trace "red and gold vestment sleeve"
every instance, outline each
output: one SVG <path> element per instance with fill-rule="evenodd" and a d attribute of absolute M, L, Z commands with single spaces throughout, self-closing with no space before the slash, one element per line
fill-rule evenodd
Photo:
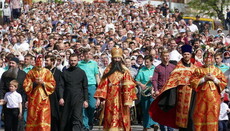
<path fill-rule="evenodd" d="M 108 83 L 109 85 L 108 81 L 109 82 L 108 78 L 104 78 L 106 79 L 102 79 L 100 82 L 94 95 L 95 98 L 99 98 L 106 99 L 107 95 Z"/>
<path fill-rule="evenodd" d="M 215 85 L 217 85 L 219 91 L 221 92 L 226 86 L 227 85 L 225 76 L 224 75 L 221 70 L 217 69 L 216 67 L 212 66 L 209 72 L 207 69 L 203 68 L 197 68 L 194 72 L 191 78 L 190 77 L 191 88 L 193 88 L 193 90 L 197 91 L 202 90 L 206 90 L 206 88 L 211 88 L 211 90 L 216 90 Z M 212 81 L 208 81 L 205 83 L 209 83 L 207 84 L 200 84 L 202 79 L 206 76 L 205 75 L 209 73 L 211 70 L 211 74 L 215 76 L 219 81 L 219 82 L 220 83 L 216 84 Z"/>
<path fill-rule="evenodd" d="M 48 70 L 44 68 L 41 72 L 37 73 L 39 72 L 33 69 L 32 70 L 27 73 L 29 74 L 27 74 L 23 84 L 23 87 L 27 95 L 30 96 L 35 92 L 32 92 L 36 89 L 33 88 L 41 88 L 36 90 L 42 90 L 43 90 L 44 94 L 41 95 L 44 97 L 46 97 L 51 94 L 55 91 L 56 83 L 54 78 L 51 72 Z M 36 87 L 32 87 L 35 85 L 33 85 L 35 80 L 38 76 L 42 79 L 44 83 L 42 84 L 44 85 L 37 85 Z"/>
<path fill-rule="evenodd" d="M 32 75 L 32 73 L 33 75 L 32 70 L 28 72 L 25 79 L 23 83 L 23 87 L 26 94 L 29 95 L 32 93 L 33 89 Z"/>
<path fill-rule="evenodd" d="M 179 82 L 178 82 L 180 78 L 181 74 L 180 76 L 180 72 L 176 71 L 173 71 L 170 76 L 168 80 L 167 79 L 166 83 L 160 91 L 160 94 L 167 90 L 172 88 L 177 87 Z M 175 70 L 178 68 L 174 69 Z"/>
<path fill-rule="evenodd" d="M 124 105 L 131 106 L 133 104 L 133 100 L 137 99 L 135 89 L 136 84 L 135 84 L 133 79 L 131 75 L 127 70 L 124 74 L 123 82 L 122 87 L 123 91 L 122 89 L 123 93 Z"/>
<path fill-rule="evenodd" d="M 190 79 L 190 87 L 197 92 L 199 89 L 200 91 L 199 87 L 200 89 L 199 84 L 200 82 L 203 77 L 202 73 L 201 72 L 200 68 L 199 68 L 195 69 L 195 70 L 193 74 Z"/>
<path fill-rule="evenodd" d="M 47 95 L 49 95 L 53 93 L 55 91 L 56 83 L 52 73 L 48 70 L 47 70 L 43 72 L 47 75 L 45 75 L 43 81 L 45 82 L 43 84 L 44 88 L 43 88 Z"/>

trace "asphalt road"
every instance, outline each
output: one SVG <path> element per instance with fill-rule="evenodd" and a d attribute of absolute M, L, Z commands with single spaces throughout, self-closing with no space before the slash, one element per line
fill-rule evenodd
<path fill-rule="evenodd" d="M 142 131 L 143 129 L 143 127 L 139 125 L 135 125 L 133 126 L 132 127 L 132 131 Z M 94 126 L 93 131 L 102 131 L 103 129 L 103 127 L 101 126 Z M 154 130 L 150 130 L 148 131 L 152 131 Z"/>
<path fill-rule="evenodd" d="M 140 125 L 133 125 L 132 127 L 132 131 L 142 131 L 143 129 L 144 128 Z M 102 131 L 103 129 L 103 127 L 101 126 L 94 126 L 93 130 L 91 131 Z M 148 131 L 153 131 L 153 129 L 149 129 Z M 0 129 L 0 131 L 4 131 L 4 129 Z M 160 131 L 160 130 L 159 129 L 159 131 Z"/>
<path fill-rule="evenodd" d="M 136 126 L 132 126 L 132 131 L 142 131 L 143 129 L 143 127 L 139 125 L 134 125 Z M 91 131 L 102 131 L 103 129 L 103 127 L 101 126 L 94 126 L 93 130 Z M 0 129 L 0 131 L 4 131 L 4 129 Z M 149 129 L 148 131 L 154 131 L 150 129 Z"/>

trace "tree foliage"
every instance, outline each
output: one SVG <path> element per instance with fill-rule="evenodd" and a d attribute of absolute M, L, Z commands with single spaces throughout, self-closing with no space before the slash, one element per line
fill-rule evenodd
<path fill-rule="evenodd" d="M 230 0 L 191 0 L 188 4 L 188 6 L 198 12 L 197 13 L 197 14 L 201 14 L 210 16 L 211 17 L 215 16 L 215 17 L 219 18 L 223 23 L 225 18 L 224 13 L 224 7 L 229 5 L 230 4 Z"/>

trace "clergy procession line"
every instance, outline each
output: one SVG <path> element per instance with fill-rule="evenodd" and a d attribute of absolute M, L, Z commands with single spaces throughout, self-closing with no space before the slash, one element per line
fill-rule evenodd
<path fill-rule="evenodd" d="M 221 120 L 224 115 L 230 111 L 227 104 L 224 103 L 224 90 L 227 85 L 227 80 L 222 71 L 214 65 L 214 58 L 218 58 L 219 54 L 215 54 L 213 49 L 208 49 L 204 55 L 204 66 L 198 67 L 191 63 L 192 46 L 188 45 L 181 46 L 182 54 L 182 59 L 175 66 L 169 62 L 169 54 L 168 50 L 163 50 L 161 56 L 162 63 L 155 68 L 152 64 L 153 60 L 151 56 L 147 55 L 144 58 L 145 62 L 145 66 L 140 69 L 134 81 L 129 69 L 125 65 L 123 61 L 123 50 L 118 46 L 113 47 L 111 51 L 112 61 L 106 68 L 101 79 L 99 77 L 98 65 L 95 61 L 90 60 L 89 53 L 89 49 L 82 50 L 84 58 L 82 61 L 78 61 L 78 54 L 71 54 L 69 58 L 69 66 L 60 71 L 54 66 L 54 56 L 45 56 L 45 69 L 43 66 L 44 58 L 41 54 L 36 57 L 35 61 L 35 65 L 27 74 L 18 68 L 19 59 L 13 56 L 9 61 L 9 68 L 2 76 L 0 84 L 1 86 L 1 93 L 5 98 L 0 100 L 1 104 L 5 106 L 3 108 L 5 127 L 5 131 L 18 130 L 21 125 L 27 131 L 43 131 L 58 130 L 65 131 L 69 130 L 76 131 L 93 130 L 95 109 L 100 107 L 102 111 L 99 114 L 100 124 L 103 123 L 103 130 L 131 130 L 131 118 L 130 109 L 137 98 L 136 85 L 139 85 L 142 91 L 151 86 L 147 91 L 152 95 L 148 96 L 141 94 L 141 105 L 144 130 L 152 128 L 157 131 L 159 126 L 161 130 L 175 130 L 174 129 L 193 131 L 218 131 L 218 124 L 227 129 L 227 120 Z M 26 124 L 20 123 L 24 114 L 26 117 Z M 13 76 L 16 72 L 17 77 Z"/>
<path fill-rule="evenodd" d="M 142 5 L 138 2 L 126 1 L 114 3 L 109 2 L 101 3 L 94 3 L 67 1 L 57 1 L 49 3 L 31 3 L 31 0 L 25 0 L 22 6 L 18 0 L 5 0 L 3 13 L 4 23 L 0 27 L 0 116 L 0 128 L 3 127 L 7 131 L 86 131 L 93 130 L 95 125 L 102 125 L 104 131 L 132 131 L 131 125 L 141 125 L 144 131 L 150 130 L 159 131 L 171 131 L 175 130 L 184 131 L 225 131 L 230 129 L 229 116 L 230 58 L 230 34 L 223 33 L 223 28 L 230 30 L 230 11 L 226 9 L 226 27 L 221 27 L 216 30 L 216 34 L 210 34 L 211 24 L 207 22 L 203 22 L 197 14 L 196 20 L 186 20 L 179 8 L 170 10 L 167 3 L 156 5 L 154 1 Z"/>

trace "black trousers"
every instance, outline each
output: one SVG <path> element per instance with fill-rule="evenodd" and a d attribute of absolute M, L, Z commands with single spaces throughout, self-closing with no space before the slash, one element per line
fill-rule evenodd
<path fill-rule="evenodd" d="M 59 131 L 60 129 L 59 128 L 60 124 L 59 120 L 55 117 L 51 116 L 51 131 Z"/>
<path fill-rule="evenodd" d="M 15 19 L 19 18 L 21 15 L 21 8 L 16 8 L 18 9 L 13 9 L 12 12 L 14 20 Z"/>
<path fill-rule="evenodd" d="M 9 109 L 11 108 L 6 108 L 4 116 L 5 124 L 5 131 L 17 131 L 18 126 L 18 122 L 19 108 L 15 108 Z"/>
<path fill-rule="evenodd" d="M 72 122 L 72 131 L 82 131 L 83 125 L 82 118 L 83 120 L 82 115 L 83 110 L 82 106 L 80 106 L 76 104 L 73 108 L 72 120 L 71 118 Z M 82 103 L 81 105 L 83 105 Z"/>
<path fill-rule="evenodd" d="M 228 125 L 228 120 L 221 120 L 220 122 L 219 120 L 218 127 L 218 131 L 227 131 L 228 130 L 227 123 Z"/>
<path fill-rule="evenodd" d="M 10 17 L 8 16 L 3 16 L 3 23 L 5 24 L 9 24 L 10 22 Z"/>

